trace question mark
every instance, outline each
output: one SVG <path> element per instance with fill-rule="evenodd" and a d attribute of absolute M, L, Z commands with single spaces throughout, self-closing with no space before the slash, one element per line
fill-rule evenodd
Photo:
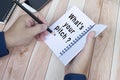
<path fill-rule="evenodd" d="M 70 41 L 71 39 L 72 38 L 68 38 L 68 41 L 67 39 L 66 43 Z"/>

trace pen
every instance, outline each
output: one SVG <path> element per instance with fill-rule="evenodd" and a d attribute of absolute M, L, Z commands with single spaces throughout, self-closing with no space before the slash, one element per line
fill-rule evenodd
<path fill-rule="evenodd" d="M 41 21 L 33 14 L 21 4 L 17 1 L 15 0 L 12 1 L 15 3 L 21 8 L 29 15 L 37 22 L 40 24 L 43 24 L 43 22 Z M 51 31 L 48 27 L 47 30 L 47 31 L 51 33 L 52 33 L 52 29 Z"/>

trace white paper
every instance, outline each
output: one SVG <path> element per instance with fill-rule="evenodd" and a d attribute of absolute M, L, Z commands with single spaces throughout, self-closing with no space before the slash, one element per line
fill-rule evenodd
<path fill-rule="evenodd" d="M 46 36 L 45 42 L 50 48 L 54 53 L 61 61 L 64 65 L 66 65 L 80 52 L 83 48 L 86 41 L 86 38 L 89 32 L 92 31 L 96 31 L 96 36 L 100 34 L 106 27 L 105 25 L 95 25 L 95 23 L 82 12 L 76 7 L 74 7 L 72 8 L 66 12 L 63 16 L 52 25 L 51 24 L 50 29 L 57 35 L 48 34 L 50 35 Z M 79 35 L 82 35 L 82 38 L 78 38 L 80 39 L 79 40 L 75 40 L 76 37 L 78 39 L 77 37 L 79 36 L 80 37 Z M 90 28 L 87 27 L 93 26 L 94 24 L 94 27 L 90 29 Z M 72 44 L 72 45 L 70 48 L 69 45 Z M 83 33 L 85 34 L 83 36 L 82 32 Z M 86 31 L 88 32 L 83 32 L 85 31 Z M 74 41 L 76 42 L 73 42 Z"/>

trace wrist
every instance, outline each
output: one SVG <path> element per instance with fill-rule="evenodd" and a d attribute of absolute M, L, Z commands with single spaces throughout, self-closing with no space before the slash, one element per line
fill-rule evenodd
<path fill-rule="evenodd" d="M 12 40 L 11 40 L 9 35 L 6 31 L 4 34 L 6 43 L 7 48 L 11 48 L 12 47 L 11 43 L 12 45 Z"/>
<path fill-rule="evenodd" d="M 87 75 L 87 69 L 83 69 L 82 67 L 82 69 L 70 68 L 65 68 L 65 74 L 69 74 L 73 73 L 74 74 L 80 74 Z"/>

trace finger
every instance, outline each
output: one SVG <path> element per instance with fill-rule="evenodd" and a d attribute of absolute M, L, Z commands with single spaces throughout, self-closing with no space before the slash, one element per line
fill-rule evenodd
<path fill-rule="evenodd" d="M 44 39 L 43 35 L 42 34 L 38 34 L 36 38 L 38 41 L 43 41 Z"/>
<path fill-rule="evenodd" d="M 36 39 L 40 41 L 41 41 L 45 40 L 45 36 L 48 35 L 48 31 L 44 31 L 46 32 L 43 32 L 39 34 L 38 34 Z"/>
<path fill-rule="evenodd" d="M 89 52 L 93 51 L 95 40 L 95 33 L 96 35 L 95 31 L 93 31 L 88 34 L 86 43 L 84 49 L 84 51 Z"/>
<path fill-rule="evenodd" d="M 48 30 L 47 32 L 46 30 L 44 33 L 45 36 L 49 34 Z"/>
<path fill-rule="evenodd" d="M 49 25 L 44 16 L 40 13 L 35 13 L 35 16 L 41 20 L 42 22 L 48 26 Z"/>
<path fill-rule="evenodd" d="M 44 34 L 39 34 L 37 40 L 40 41 L 44 41 L 45 39 L 45 38 Z"/>
<path fill-rule="evenodd" d="M 30 27 L 35 25 L 35 21 L 32 17 L 27 14 L 23 15 L 19 18 L 21 18 L 23 22 L 25 22 L 26 27 Z"/>
<path fill-rule="evenodd" d="M 26 20 L 26 27 L 30 27 L 35 25 L 35 21 L 31 19 L 27 19 L 29 20 Z"/>
<path fill-rule="evenodd" d="M 27 15 L 23 15 L 21 16 L 25 21 L 27 26 L 29 27 L 29 26 L 37 24 L 37 22 L 30 16 L 26 14 Z M 43 22 L 43 24 L 49 25 L 48 24 L 43 15 L 42 14 L 37 12 L 38 13 L 33 13 L 37 18 Z"/>
<path fill-rule="evenodd" d="M 36 35 L 45 31 L 46 31 L 47 27 L 45 24 L 41 24 L 40 26 L 40 24 L 36 24 L 36 25 L 30 28 L 29 27 L 29 31 L 33 36 L 37 36 Z"/>

